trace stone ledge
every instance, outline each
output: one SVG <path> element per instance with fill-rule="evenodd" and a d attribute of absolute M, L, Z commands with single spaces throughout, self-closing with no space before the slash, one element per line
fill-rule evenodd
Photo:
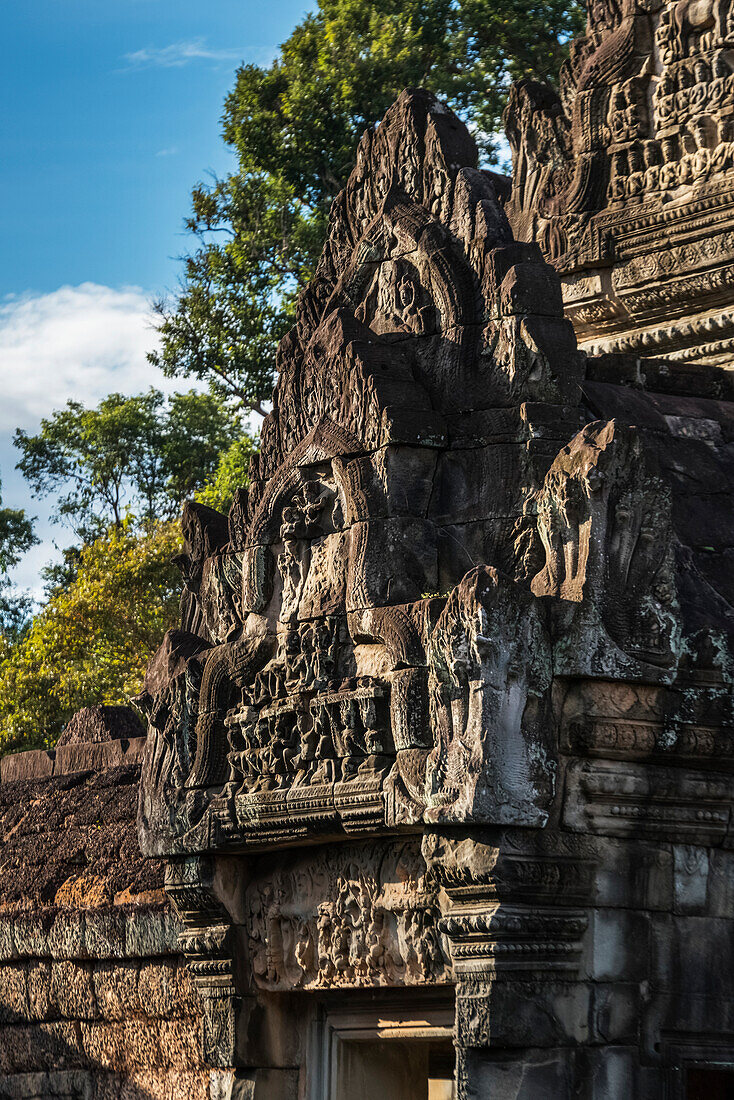
<path fill-rule="evenodd" d="M 49 907 L 45 909 L 0 911 L 0 964 L 29 960 L 56 960 L 102 961 L 106 960 L 161 959 L 179 954 L 178 940 L 182 927 L 180 919 L 163 902 L 155 907 L 148 905 L 140 909 L 133 904 L 85 910 Z"/>
<path fill-rule="evenodd" d="M 54 750 L 31 750 L 8 755 L 0 759 L 0 783 L 4 784 L 18 781 L 43 779 L 85 771 L 102 771 L 125 764 L 141 764 L 146 736 L 134 738 L 123 738 L 105 742 L 82 743 L 63 745 Z"/>

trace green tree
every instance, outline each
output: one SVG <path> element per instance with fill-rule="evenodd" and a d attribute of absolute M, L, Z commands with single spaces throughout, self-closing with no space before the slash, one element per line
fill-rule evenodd
<path fill-rule="evenodd" d="M 3 507 L 0 491 L 0 576 L 6 575 L 10 569 L 17 565 L 21 558 L 38 540 L 33 531 L 33 524 L 23 510 Z"/>
<path fill-rule="evenodd" d="M 297 294 L 311 276 L 325 235 L 330 203 L 346 181 L 362 131 L 377 120 L 404 87 L 423 85 L 446 100 L 473 128 L 487 164 L 496 160 L 501 116 L 511 81 L 525 76 L 555 82 L 566 54 L 569 38 L 581 28 L 583 9 L 577 0 L 319 0 L 318 8 L 297 26 L 270 67 L 242 66 L 224 106 L 223 138 L 238 156 L 238 172 L 210 186 L 196 186 L 188 226 L 198 245 L 187 259 L 178 300 L 157 302 L 162 348 L 148 357 L 168 375 L 202 378 L 220 395 L 261 414 L 272 390 L 277 342 L 291 323 Z"/>
<path fill-rule="evenodd" d="M 235 441 L 221 456 L 216 470 L 213 476 L 196 494 L 196 500 L 225 513 L 230 509 L 237 488 L 247 487 L 249 480 L 249 467 L 251 458 L 256 451 L 256 441 L 249 435 Z"/>
<path fill-rule="evenodd" d="M 31 609 L 31 601 L 28 596 L 15 590 L 8 575 L 9 570 L 16 566 L 22 557 L 38 540 L 33 531 L 33 524 L 23 510 L 3 507 L 0 494 L 0 636 L 6 643 L 16 640 L 22 633 L 28 621 Z"/>
<path fill-rule="evenodd" d="M 35 436 L 18 429 L 13 440 L 22 454 L 18 465 L 36 496 L 58 495 L 53 519 L 67 522 L 83 543 L 92 542 L 112 524 L 119 528 L 129 513 L 144 522 L 175 516 L 182 505 L 216 470 L 220 455 L 242 432 L 237 416 L 214 395 L 188 392 L 165 399 L 161 392 L 152 388 L 146 393 L 128 397 L 113 392 L 92 410 L 75 400 L 41 421 L 40 431 Z"/>
<path fill-rule="evenodd" d="M 55 593 L 33 620 L 28 630 L 15 645 L 0 640 L 0 753 L 52 745 L 71 716 L 78 708 L 99 703 L 122 704 L 140 691 L 147 662 L 160 643 L 164 633 L 178 621 L 180 577 L 171 560 L 181 549 L 181 540 L 177 521 L 158 522 L 141 531 L 125 521 L 81 550 L 76 576 L 66 588 Z"/>

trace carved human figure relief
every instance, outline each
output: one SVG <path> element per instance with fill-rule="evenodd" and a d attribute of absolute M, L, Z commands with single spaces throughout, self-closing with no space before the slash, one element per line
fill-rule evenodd
<path fill-rule="evenodd" d="M 446 944 L 438 928 L 442 903 L 437 885 L 428 878 L 415 840 L 386 846 L 365 844 L 348 850 L 343 857 L 331 850 L 305 860 L 291 860 L 270 868 L 271 878 L 253 881 L 247 892 L 247 931 L 257 984 L 270 989 L 313 989 L 440 984 L 448 979 Z"/>
<path fill-rule="evenodd" d="M 654 664 L 669 665 L 676 661 L 677 620 L 673 562 L 670 490 L 652 469 L 635 430 L 611 421 L 588 424 L 556 458 L 537 500 L 538 528 L 546 554 L 546 563 L 530 584 L 536 596 L 552 596 L 593 609 L 610 636 L 625 653 Z"/>
<path fill-rule="evenodd" d="M 451 594 L 431 639 L 431 717 L 436 744 L 429 757 L 426 778 L 427 820 L 485 819 L 514 824 L 544 823 L 553 793 L 552 734 L 548 719 L 549 693 L 552 674 L 550 642 L 539 608 L 518 586 L 486 565 L 470 572 Z"/>

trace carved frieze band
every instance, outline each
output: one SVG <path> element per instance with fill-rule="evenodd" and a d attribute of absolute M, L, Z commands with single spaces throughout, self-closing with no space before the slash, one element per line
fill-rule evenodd
<path fill-rule="evenodd" d="M 683 843 L 700 844 L 720 843 L 728 833 L 734 789 L 734 778 L 702 772 L 694 773 L 684 769 L 627 763 L 597 763 L 577 761 L 570 764 L 567 773 L 563 819 L 565 825 L 573 830 L 611 836 L 659 837 Z"/>
<path fill-rule="evenodd" d="M 662 723 L 630 722 L 589 718 L 570 722 L 566 730 L 565 743 L 570 752 L 611 759 L 625 759 L 640 761 L 653 758 L 659 762 L 672 761 L 688 762 L 699 765 L 715 764 L 717 770 L 734 768 L 734 733 L 722 729 L 687 726 L 668 727 Z"/>
<path fill-rule="evenodd" d="M 449 939 L 456 977 L 460 980 L 466 975 L 480 973 L 497 977 L 527 977 L 529 973 L 573 972 L 578 968 L 582 945 L 582 938 L 588 923 L 584 910 L 543 909 L 539 907 L 505 905 L 500 903 L 494 909 L 486 908 L 480 912 L 451 912 L 439 925 Z"/>
<path fill-rule="evenodd" d="M 437 883 L 426 871 L 417 840 L 390 844 L 370 843 L 322 850 L 303 857 L 285 857 L 257 873 L 247 892 L 247 931 L 250 956 L 257 985 L 268 990 L 392 987 L 444 984 L 453 980 L 447 942 L 438 925 L 445 902 Z"/>

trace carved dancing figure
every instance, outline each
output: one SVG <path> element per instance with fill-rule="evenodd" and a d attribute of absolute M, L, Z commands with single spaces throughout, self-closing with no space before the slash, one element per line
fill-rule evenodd
<path fill-rule="evenodd" d="M 359 708 L 353 697 L 342 701 L 340 705 L 340 715 L 343 728 L 342 734 L 345 756 L 343 767 L 343 779 L 346 780 L 352 777 L 357 772 L 359 760 L 363 755 L 360 734 L 360 723 Z"/>
<path fill-rule="evenodd" d="M 331 983 L 334 974 L 333 957 L 333 938 L 334 930 L 333 917 L 330 903 L 323 903 L 318 907 L 317 930 L 318 984 L 327 985 Z"/>
<path fill-rule="evenodd" d="M 283 970 L 284 959 L 282 929 L 281 909 L 279 903 L 275 902 L 267 909 L 265 920 L 266 948 L 266 979 L 269 983 L 276 984 L 280 981 Z"/>
<path fill-rule="evenodd" d="M 359 710 L 364 732 L 364 738 L 365 748 L 368 755 L 381 755 L 384 751 L 384 745 L 377 712 L 376 700 L 372 695 L 359 700 Z"/>
<path fill-rule="evenodd" d="M 326 783 L 333 782 L 335 777 L 335 771 L 334 748 L 330 725 L 330 720 L 326 707 L 320 706 L 313 713 L 313 726 L 317 740 L 315 752 L 317 767 L 312 777 L 312 782 L 319 782 Z"/>

